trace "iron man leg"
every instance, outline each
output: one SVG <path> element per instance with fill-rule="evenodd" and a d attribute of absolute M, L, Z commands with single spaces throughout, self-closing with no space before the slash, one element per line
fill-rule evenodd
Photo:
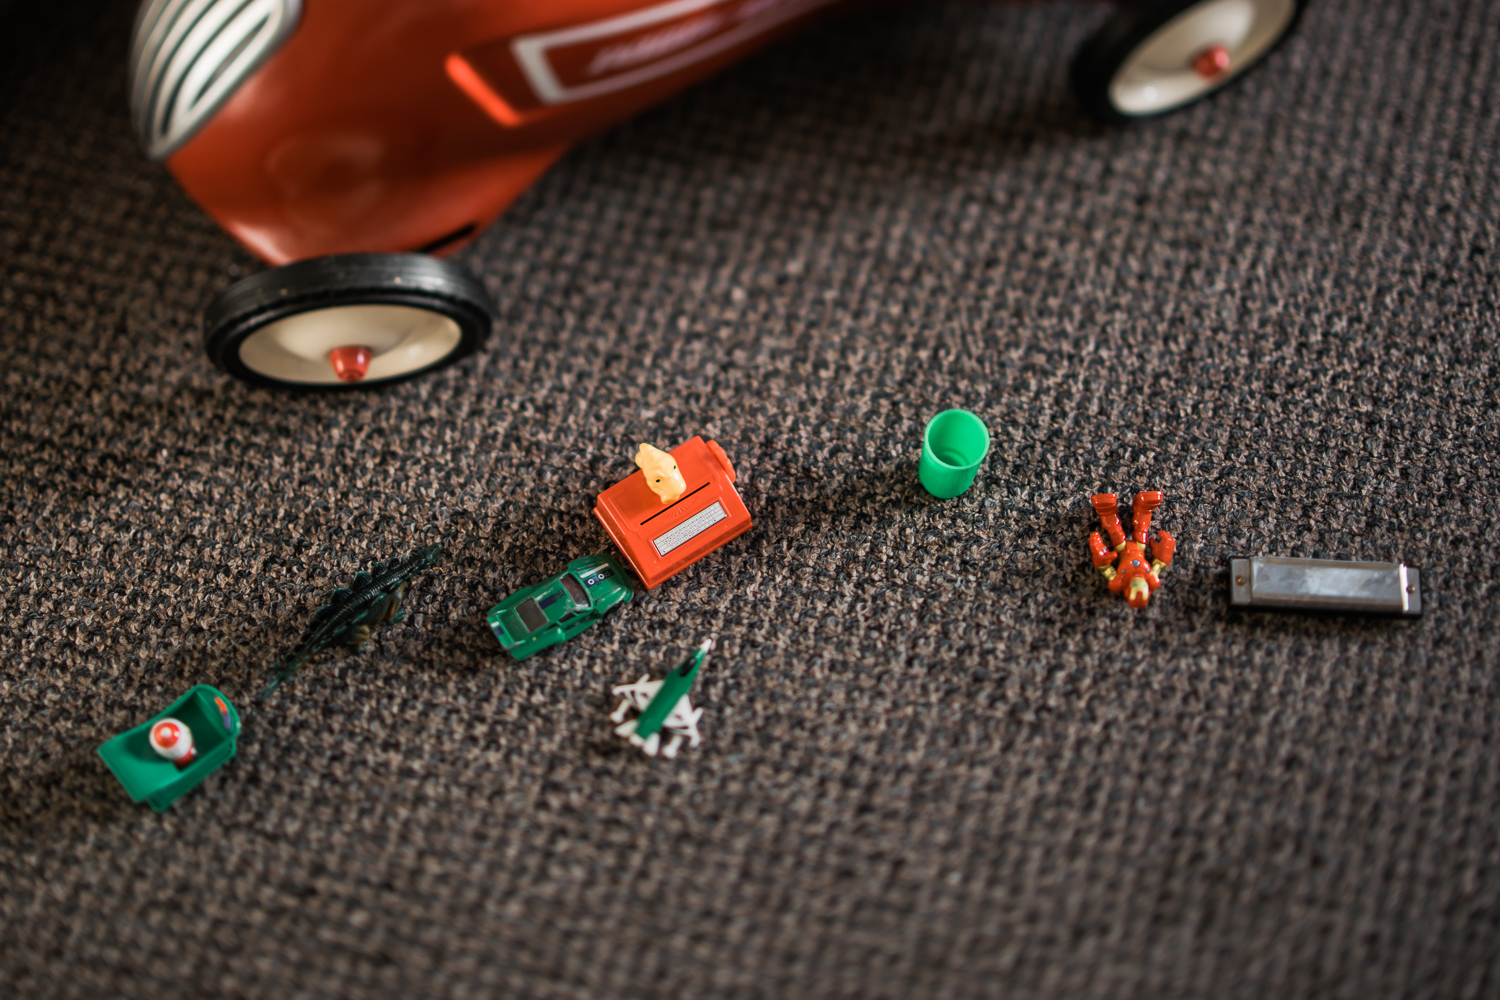
<path fill-rule="evenodd" d="M 1117 494 L 1093 494 L 1091 501 L 1109 538 L 1115 552 L 1122 550 L 1126 540 L 1122 525 L 1118 516 Z"/>
<path fill-rule="evenodd" d="M 1142 545 L 1146 544 L 1152 512 L 1164 501 L 1164 494 L 1160 491 L 1144 491 L 1137 494 L 1132 504 L 1133 520 L 1133 539 Z"/>

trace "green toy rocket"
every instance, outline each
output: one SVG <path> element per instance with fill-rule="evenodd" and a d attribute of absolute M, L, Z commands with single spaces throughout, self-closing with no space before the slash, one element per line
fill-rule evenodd
<path fill-rule="evenodd" d="M 687 697 L 713 644 L 713 638 L 706 640 L 661 681 L 653 681 L 645 674 L 636 683 L 616 686 L 612 692 L 623 699 L 612 719 L 620 723 L 615 730 L 649 755 L 655 755 L 659 748 L 665 757 L 674 757 L 685 739 L 694 747 L 701 741 L 696 726 L 702 710 L 693 708 Z M 641 712 L 636 719 L 621 722 L 631 707 Z M 663 729 L 671 736 L 665 747 L 661 746 Z"/>

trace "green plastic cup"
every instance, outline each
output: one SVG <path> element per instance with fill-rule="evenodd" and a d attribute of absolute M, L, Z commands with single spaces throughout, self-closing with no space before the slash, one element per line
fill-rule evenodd
<path fill-rule="evenodd" d="M 919 467 L 919 478 L 922 485 L 933 496 L 943 499 L 957 497 L 973 484 L 979 465 L 989 450 L 990 438 L 986 425 L 973 413 L 960 409 L 951 409 L 934 416 L 926 425 Z"/>

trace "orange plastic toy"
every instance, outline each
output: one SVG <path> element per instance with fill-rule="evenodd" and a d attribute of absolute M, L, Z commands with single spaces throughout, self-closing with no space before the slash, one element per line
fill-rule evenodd
<path fill-rule="evenodd" d="M 339 253 L 453 249 L 475 236 L 575 142 L 665 98 L 817 16 L 870 5 L 872 0 L 144 0 L 137 20 L 131 56 L 131 102 L 138 134 L 150 157 L 163 160 L 189 194 L 246 247 L 272 264 Z M 1221 87 L 1260 59 L 1290 30 L 1305 0 L 1119 0 L 1119 9 L 1078 56 L 1073 83 L 1084 105 L 1105 119 L 1149 117 L 1176 109 Z"/>
<path fill-rule="evenodd" d="M 647 588 L 651 589 L 751 528 L 751 518 L 734 485 L 737 476 L 727 455 L 718 444 L 695 437 L 670 452 L 685 483 L 685 491 L 673 502 L 664 501 L 647 481 L 645 470 L 639 470 L 599 495 L 594 512 Z"/>
<path fill-rule="evenodd" d="M 1119 516 L 1116 494 L 1095 494 L 1092 503 L 1114 548 L 1108 547 L 1097 530 L 1090 534 L 1089 543 L 1093 563 L 1107 581 L 1111 592 L 1124 595 L 1131 608 L 1143 608 L 1148 602 L 1151 594 L 1160 587 L 1160 573 L 1172 562 L 1176 541 L 1168 531 L 1160 531 L 1157 539 L 1150 543 L 1150 563 L 1148 567 L 1146 550 L 1152 512 L 1163 503 L 1164 495 L 1161 491 L 1139 492 L 1133 502 L 1133 534 L 1127 541 Z"/>

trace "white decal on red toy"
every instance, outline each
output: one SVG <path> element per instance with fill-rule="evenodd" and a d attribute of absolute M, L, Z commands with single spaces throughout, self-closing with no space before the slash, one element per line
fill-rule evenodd
<path fill-rule="evenodd" d="M 652 540 L 659 555 L 664 555 L 729 517 L 721 502 L 715 503 L 689 518 L 670 530 Z"/>
<path fill-rule="evenodd" d="M 551 104 L 581 100 L 629 88 L 716 55 L 796 17 L 830 4 L 835 0 L 673 0 L 669 2 L 589 24 L 517 37 L 511 41 L 513 55 L 541 102 Z"/>

